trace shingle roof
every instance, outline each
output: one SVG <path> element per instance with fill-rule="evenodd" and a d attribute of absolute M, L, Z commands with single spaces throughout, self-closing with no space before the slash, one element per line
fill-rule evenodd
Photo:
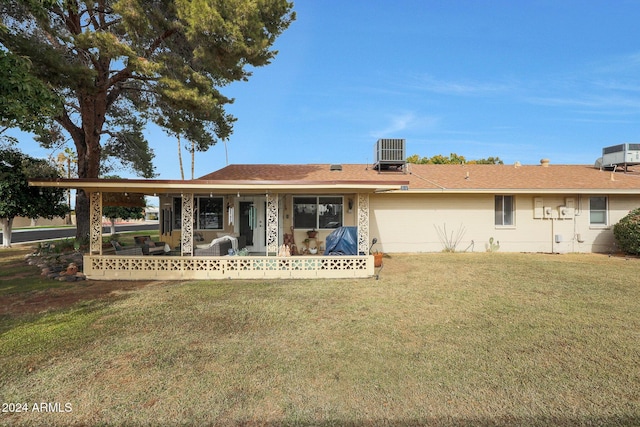
<path fill-rule="evenodd" d="M 546 167 L 538 165 L 490 165 L 474 164 L 454 165 L 408 164 L 408 173 L 394 171 L 388 172 L 378 172 L 369 165 L 359 164 L 342 164 L 342 170 L 332 170 L 328 164 L 239 164 L 226 167 L 199 178 L 199 180 L 273 182 L 325 182 L 329 183 L 342 182 L 407 182 L 410 191 L 434 191 L 473 192 L 509 190 L 524 192 L 538 192 L 564 190 L 572 190 L 578 192 L 594 191 L 611 192 L 640 193 L 640 170 L 626 173 L 600 170 L 588 165 L 550 165 Z"/>

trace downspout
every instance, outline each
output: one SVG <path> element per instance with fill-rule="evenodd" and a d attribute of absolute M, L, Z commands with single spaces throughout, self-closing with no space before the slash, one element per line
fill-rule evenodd
<path fill-rule="evenodd" d="M 576 219 L 575 208 L 574 210 L 574 214 L 572 219 L 573 221 L 573 231 L 572 248 L 572 252 L 576 253 L 576 249 L 577 231 Z"/>
<path fill-rule="evenodd" d="M 551 252 L 552 254 L 555 253 L 554 250 L 555 237 L 554 232 L 554 219 L 555 218 L 551 217 Z"/>

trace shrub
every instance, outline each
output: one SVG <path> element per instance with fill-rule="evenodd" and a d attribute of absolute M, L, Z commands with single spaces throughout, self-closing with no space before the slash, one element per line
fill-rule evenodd
<path fill-rule="evenodd" d="M 624 253 L 634 255 L 640 255 L 640 208 L 639 208 L 632 211 L 615 225 L 613 230 L 615 238 L 619 246 Z"/>

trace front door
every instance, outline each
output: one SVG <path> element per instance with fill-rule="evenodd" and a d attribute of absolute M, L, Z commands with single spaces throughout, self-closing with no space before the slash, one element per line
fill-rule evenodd
<path fill-rule="evenodd" d="M 249 251 L 257 253 L 266 252 L 266 202 L 265 197 L 241 197 L 238 203 L 239 218 L 238 225 L 238 231 L 240 235 L 245 237 L 246 241 L 246 246 Z"/>

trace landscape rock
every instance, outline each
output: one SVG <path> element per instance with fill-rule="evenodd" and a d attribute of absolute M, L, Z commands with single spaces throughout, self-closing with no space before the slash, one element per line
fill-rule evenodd
<path fill-rule="evenodd" d="M 56 254 L 36 253 L 25 256 L 25 261 L 30 265 L 37 265 L 41 270 L 41 276 L 54 280 L 67 281 L 86 280 L 86 276 L 82 272 L 83 258 L 83 254 L 79 252 L 69 252 L 71 253 Z"/>

